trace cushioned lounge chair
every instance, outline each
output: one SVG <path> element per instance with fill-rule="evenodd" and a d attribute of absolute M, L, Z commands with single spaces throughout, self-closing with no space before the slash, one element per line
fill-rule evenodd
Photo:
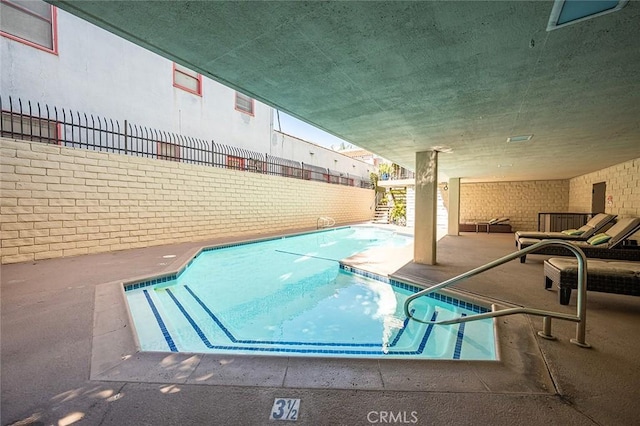
<path fill-rule="evenodd" d="M 480 230 L 486 230 L 487 233 L 494 232 L 511 232 L 511 227 L 508 223 L 510 218 L 504 217 L 498 218 L 493 218 L 487 221 L 482 221 L 472 222 L 475 227 L 476 234 Z"/>
<path fill-rule="evenodd" d="M 558 239 L 576 241 L 585 241 L 597 233 L 606 226 L 610 224 L 617 216 L 603 213 L 599 213 L 593 217 L 583 226 L 577 229 L 566 230 L 559 232 L 547 232 L 525 231 L 516 231 L 515 236 L 516 241 L 520 238 L 551 239 Z"/>
<path fill-rule="evenodd" d="M 636 246 L 623 246 L 624 241 L 640 230 L 640 218 L 625 218 L 619 220 L 609 229 L 605 232 L 594 236 L 590 240 L 584 241 L 571 241 L 571 243 L 582 249 L 586 256 L 590 258 L 615 259 L 634 261 L 640 261 L 640 247 Z M 567 248 L 559 246 L 546 246 L 531 254 L 539 254 L 559 256 L 573 256 L 572 252 Z M 517 249 L 520 250 L 526 248 L 539 242 L 542 239 L 524 238 L 520 238 L 516 241 Z M 525 263 L 526 259 L 526 255 L 520 258 L 521 263 Z"/>
<path fill-rule="evenodd" d="M 640 262 L 632 262 L 598 259 L 588 259 L 587 264 L 587 291 L 594 291 L 629 295 L 640 296 Z M 577 289 L 577 260 L 568 258 L 551 258 L 544 261 L 545 288 L 550 289 L 555 282 L 559 290 L 559 303 L 565 305 L 569 304 L 572 289 Z"/>

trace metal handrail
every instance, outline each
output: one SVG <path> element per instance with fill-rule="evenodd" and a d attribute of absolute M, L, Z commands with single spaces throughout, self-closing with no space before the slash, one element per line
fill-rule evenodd
<path fill-rule="evenodd" d="M 543 330 L 537 333 L 543 338 L 554 339 L 551 333 L 551 318 L 554 318 L 577 322 L 576 338 L 569 341 L 581 347 L 591 347 L 585 342 L 586 326 L 586 284 L 587 280 L 586 257 L 582 250 L 569 242 L 560 240 L 544 240 L 531 246 L 508 255 L 471 270 L 416 293 L 408 297 L 404 304 L 404 313 L 407 318 L 425 324 L 448 325 L 483 319 L 515 314 L 526 314 L 543 316 Z M 411 314 L 409 307 L 410 303 L 417 298 L 431 293 L 443 288 L 448 287 L 458 282 L 476 275 L 549 245 L 562 245 L 569 249 L 576 257 L 578 261 L 578 283 L 577 312 L 575 316 L 567 314 L 544 310 L 523 307 L 511 308 L 496 311 L 437 321 L 427 321 L 416 318 Z"/>
<path fill-rule="evenodd" d="M 335 225 L 335 221 L 336 220 L 331 217 L 318 217 L 317 222 L 317 229 L 328 227 L 334 226 Z"/>

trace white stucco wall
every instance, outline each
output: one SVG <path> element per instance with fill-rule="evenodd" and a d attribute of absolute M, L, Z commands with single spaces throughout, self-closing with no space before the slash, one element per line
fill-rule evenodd
<path fill-rule="evenodd" d="M 267 154 L 283 158 L 292 159 L 307 164 L 325 168 L 336 171 L 369 179 L 370 173 L 374 171 L 374 166 L 360 160 L 351 158 L 339 152 L 300 139 L 282 132 L 274 131 L 269 150 Z"/>
<path fill-rule="evenodd" d="M 5 37 L 0 37 L 0 94 L 6 109 L 8 97 L 72 111 L 119 121 L 121 129 L 126 119 L 131 124 L 201 139 L 330 169 L 341 173 L 368 178 L 373 166 L 303 140 L 276 132 L 273 128 L 273 108 L 254 100 L 254 116 L 235 110 L 235 90 L 202 76 L 202 97 L 173 86 L 173 62 L 63 11 L 57 9 L 58 53 L 54 54 Z"/>
<path fill-rule="evenodd" d="M 173 62 L 168 60 L 63 11 L 58 9 L 58 55 L 52 54 L 4 37 L 0 37 L 0 55 L 2 70 L 0 84 L 0 92 L 5 100 L 10 96 L 116 120 L 126 119 L 135 124 L 253 150 L 266 153 L 270 144 L 272 108 L 255 100 L 255 115 L 251 116 L 235 110 L 235 91 L 203 76 L 201 97 L 173 86 Z"/>

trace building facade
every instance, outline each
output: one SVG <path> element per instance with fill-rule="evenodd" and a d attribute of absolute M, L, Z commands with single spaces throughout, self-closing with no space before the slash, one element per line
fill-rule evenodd
<path fill-rule="evenodd" d="M 0 95 L 3 99 L 2 109 L 6 111 L 8 97 L 44 106 L 61 108 L 81 116 L 96 117 L 185 136 L 271 156 L 281 156 L 286 159 L 333 170 L 342 175 L 358 174 L 368 178 L 368 164 L 320 147 L 309 149 L 307 141 L 300 141 L 300 147 L 292 147 L 300 140 L 274 131 L 273 125 L 274 109 L 260 102 L 106 31 L 44 2 L 3 0 L 0 4 L 0 54 L 2 66 L 0 81 Z M 153 148 L 158 156 L 174 153 L 175 149 L 166 145 Z M 315 150 L 319 155 L 308 155 Z"/>

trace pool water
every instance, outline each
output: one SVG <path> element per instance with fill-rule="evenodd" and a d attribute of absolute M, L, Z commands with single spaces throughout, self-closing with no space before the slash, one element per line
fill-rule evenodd
<path fill-rule="evenodd" d="M 392 250 L 412 243 L 412 238 L 385 230 L 367 227 L 352 227 L 254 243 L 202 251 L 183 272 L 173 279 L 155 285 L 127 286 L 126 294 L 142 350 L 240 354 L 277 354 L 291 356 L 406 358 L 495 359 L 493 322 L 489 320 L 476 321 L 458 325 L 427 325 L 407 320 L 403 313 L 403 304 L 407 297 L 420 289 L 382 277 L 375 279 L 352 273 L 350 268 L 341 267 L 340 260 L 375 247 L 383 247 Z M 438 320 L 472 314 L 483 308 L 453 301 L 423 297 L 413 302 L 414 316 Z"/>

